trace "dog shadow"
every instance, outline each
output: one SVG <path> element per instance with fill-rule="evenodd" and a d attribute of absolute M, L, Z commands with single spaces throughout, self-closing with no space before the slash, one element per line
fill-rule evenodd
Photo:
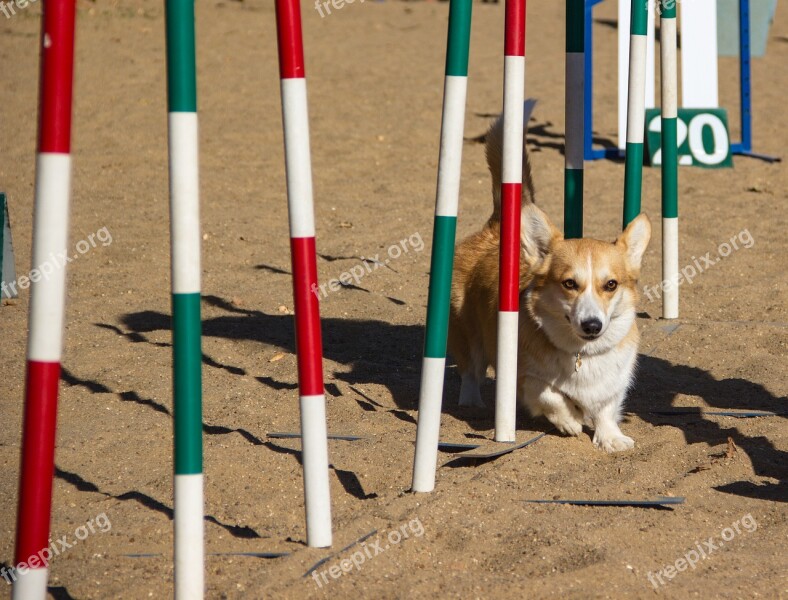
<path fill-rule="evenodd" d="M 756 475 L 779 480 L 776 484 L 759 484 L 743 481 L 716 487 L 719 491 L 749 497 L 787 502 L 788 456 L 765 437 L 748 437 L 735 426 L 727 427 L 698 415 L 658 415 L 658 411 L 672 407 L 678 395 L 699 396 L 710 406 L 727 409 L 753 409 L 779 412 L 785 410 L 785 398 L 776 397 L 761 385 L 744 379 L 734 378 L 719 380 L 703 369 L 676 364 L 651 356 L 641 356 L 637 381 L 627 401 L 627 409 L 655 426 L 680 427 L 688 444 L 705 443 L 711 446 L 726 442 L 730 436 L 751 458 Z M 344 367 L 332 373 L 333 379 L 346 383 L 362 411 L 387 411 L 402 421 L 415 425 L 417 417 L 421 356 L 424 326 L 395 324 L 377 320 L 324 318 L 322 322 L 324 358 Z M 272 314 L 239 307 L 218 296 L 204 296 L 203 302 L 228 313 L 203 320 L 203 336 L 256 342 L 294 353 L 294 323 L 292 315 Z M 443 412 L 465 422 L 473 432 L 488 431 L 494 427 L 493 398 L 494 387 L 489 380 L 483 385 L 482 396 L 490 409 L 458 407 L 459 380 L 449 359 L 444 390 Z M 170 330 L 170 316 L 163 313 L 143 311 L 122 315 L 121 325 L 135 340 L 147 333 Z M 523 428 L 547 430 L 549 423 L 519 415 L 518 422 Z M 366 386 L 382 386 L 389 391 L 394 407 L 384 397 L 377 398 Z M 257 379 L 263 384 L 269 379 L 261 374 Z"/>
<path fill-rule="evenodd" d="M 532 117 L 528 125 L 527 137 L 526 141 L 528 152 L 535 153 L 554 150 L 564 157 L 566 148 L 565 133 L 560 130 L 550 121 L 540 122 Z M 614 140 L 602 136 L 595 130 L 592 134 L 592 144 L 608 150 L 618 150 L 618 145 Z M 464 138 L 468 144 L 486 144 L 486 132 L 472 137 Z M 611 161 L 619 164 L 624 162 L 623 150 L 621 153 L 611 154 L 605 157 Z M 485 113 L 476 113 L 481 117 L 497 117 L 497 114 Z"/>
<path fill-rule="evenodd" d="M 659 427 L 673 427 L 681 430 L 687 444 L 703 443 L 714 446 L 727 442 L 729 436 L 749 456 L 756 476 L 774 479 L 776 483 L 759 484 L 751 481 L 740 481 L 714 487 L 719 491 L 751 498 L 788 502 L 788 453 L 776 447 L 772 441 L 762 436 L 751 437 L 743 433 L 736 425 L 740 419 L 730 417 L 721 422 L 719 418 L 705 418 L 702 413 L 666 415 L 659 412 L 674 407 L 674 401 L 678 395 L 698 396 L 710 407 L 728 410 L 756 410 L 776 412 L 776 416 L 755 418 L 785 419 L 786 397 L 777 397 L 760 384 L 741 378 L 716 379 L 708 371 L 695 367 L 677 364 L 651 356 L 640 356 L 637 383 L 627 402 L 627 408 L 645 421 Z"/>

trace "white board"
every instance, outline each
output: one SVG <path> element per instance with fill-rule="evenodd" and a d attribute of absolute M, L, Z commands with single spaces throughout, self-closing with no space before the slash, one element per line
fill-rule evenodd
<path fill-rule="evenodd" d="M 718 91 L 717 17 L 717 0 L 686 0 L 679 3 L 679 16 L 681 35 L 681 76 L 682 108 L 715 108 L 719 106 Z"/>

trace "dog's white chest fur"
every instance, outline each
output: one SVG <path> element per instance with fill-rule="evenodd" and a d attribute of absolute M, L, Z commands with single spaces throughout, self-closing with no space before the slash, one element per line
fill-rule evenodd
<path fill-rule="evenodd" d="M 584 424 L 594 428 L 594 444 L 608 451 L 629 450 L 635 442 L 621 432 L 618 425 L 625 395 L 633 379 L 637 353 L 637 344 L 626 344 L 595 355 L 575 355 L 560 351 L 547 360 L 533 361 L 526 367 L 521 390 L 521 399 L 534 416 L 543 414 L 563 433 L 578 435 Z"/>
<path fill-rule="evenodd" d="M 553 385 L 587 411 L 594 412 L 604 403 L 610 402 L 612 398 L 622 396 L 632 381 L 637 351 L 634 345 L 619 349 L 615 348 L 600 354 L 588 356 L 580 354 L 579 361 L 576 355 L 567 357 L 566 361 L 562 361 L 558 373 L 553 373 L 551 378 Z"/>

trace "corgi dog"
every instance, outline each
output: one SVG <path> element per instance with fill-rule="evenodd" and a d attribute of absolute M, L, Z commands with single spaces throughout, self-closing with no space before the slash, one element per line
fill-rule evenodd
<path fill-rule="evenodd" d="M 636 322 L 637 285 L 642 258 L 651 237 L 651 223 L 644 212 L 632 221 L 613 243 L 592 239 L 565 239 L 543 211 L 534 204 L 534 190 L 524 136 L 521 226 L 520 293 L 517 390 L 519 403 L 527 407 L 532 416 L 544 416 L 563 434 L 578 436 L 584 424 L 594 430 L 593 445 L 610 453 L 632 449 L 635 440 L 623 434 L 618 425 L 626 393 L 633 383 L 639 340 Z M 451 297 L 448 350 L 455 360 L 461 377 L 460 405 L 484 406 L 479 390 L 488 367 L 496 365 L 498 285 L 500 235 L 500 197 L 503 126 L 501 116 L 486 134 L 486 156 L 493 183 L 493 213 L 483 228 L 460 243 L 456 249 Z"/>

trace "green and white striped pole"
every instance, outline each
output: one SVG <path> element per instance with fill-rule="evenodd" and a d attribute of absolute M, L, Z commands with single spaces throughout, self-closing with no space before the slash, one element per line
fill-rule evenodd
<path fill-rule="evenodd" d="M 566 0 L 566 51 L 565 74 L 565 175 L 564 202 L 564 234 L 566 238 L 580 238 L 583 234 L 583 196 L 584 140 L 585 55 L 584 51 L 585 39 L 585 0 Z"/>
<path fill-rule="evenodd" d="M 455 239 L 459 199 L 469 52 L 472 0 L 451 0 L 450 4 L 439 165 L 425 339 L 420 391 L 417 433 L 412 488 L 413 492 L 429 492 L 434 489 L 437 459 L 446 352 Z"/>
<path fill-rule="evenodd" d="M 202 598 L 204 591 L 204 559 L 202 447 L 201 325 L 200 308 L 200 235 L 198 157 L 198 125 L 196 99 L 194 0 L 166 0 L 166 40 L 167 52 L 171 243 L 174 416 L 174 515 L 175 597 L 180 600 Z"/>
<path fill-rule="evenodd" d="M 678 89 L 676 0 L 659 0 L 661 7 L 661 92 L 662 202 L 662 219 L 663 245 L 662 268 L 663 281 L 667 283 L 664 290 L 663 303 L 663 319 L 674 319 L 679 317 L 679 289 L 678 284 L 679 266 L 678 215 L 678 152 L 677 131 Z"/>
<path fill-rule="evenodd" d="M 648 11 L 649 3 L 643 0 L 631 0 L 630 39 L 627 116 L 623 224 L 624 227 L 641 212 L 642 174 L 645 118 L 645 97 Z"/>

